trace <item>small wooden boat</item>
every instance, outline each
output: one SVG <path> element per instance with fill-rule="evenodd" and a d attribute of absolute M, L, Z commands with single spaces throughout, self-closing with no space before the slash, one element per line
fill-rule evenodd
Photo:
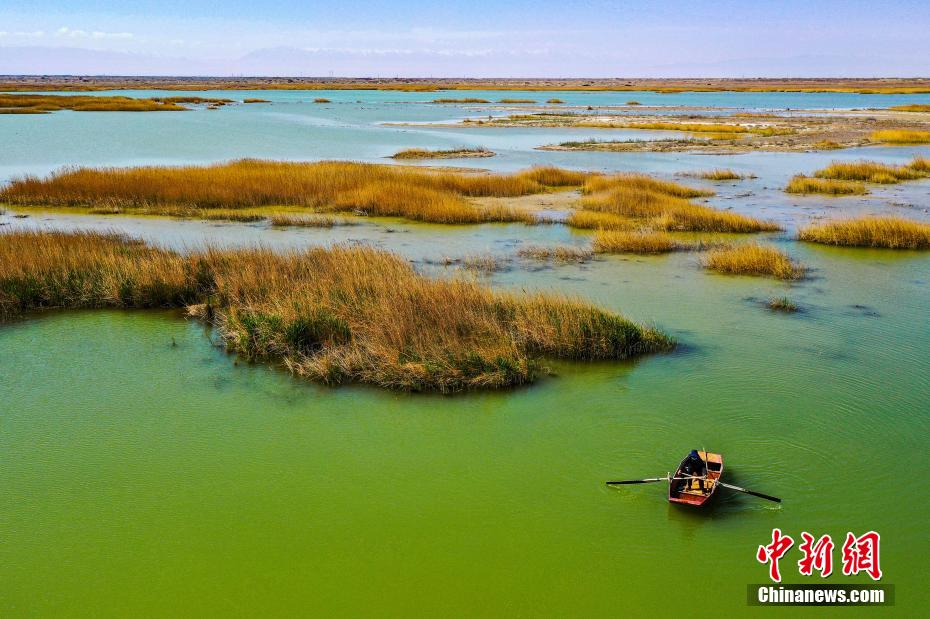
<path fill-rule="evenodd" d="M 722 455 L 695 450 L 691 451 L 680 464 L 674 476 L 668 475 L 661 477 L 612 481 L 605 482 L 609 486 L 665 482 L 669 484 L 668 498 L 670 502 L 690 505 L 698 507 L 710 500 L 719 486 L 781 504 L 780 498 L 726 483 L 720 480 L 723 470 L 723 462 Z"/>
<path fill-rule="evenodd" d="M 723 455 L 694 450 L 680 464 L 669 484 L 668 500 L 673 503 L 680 503 L 700 507 L 710 500 L 720 484 L 718 483 L 723 471 Z"/>

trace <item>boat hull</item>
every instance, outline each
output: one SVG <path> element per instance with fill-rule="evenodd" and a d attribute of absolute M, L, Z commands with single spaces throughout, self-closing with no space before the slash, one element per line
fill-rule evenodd
<path fill-rule="evenodd" d="M 719 486 L 718 482 L 723 472 L 723 459 L 721 454 L 709 453 L 702 451 L 698 451 L 698 455 L 704 460 L 706 468 L 706 479 L 700 480 L 672 480 L 669 484 L 669 493 L 668 498 L 669 502 L 699 507 L 705 505 L 715 494 Z M 680 478 L 688 475 L 682 471 L 688 459 L 687 455 L 682 461 L 675 473 L 674 478 Z"/>

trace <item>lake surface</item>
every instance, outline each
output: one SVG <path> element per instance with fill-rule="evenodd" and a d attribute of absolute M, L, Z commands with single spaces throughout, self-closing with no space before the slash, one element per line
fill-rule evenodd
<path fill-rule="evenodd" d="M 483 144 L 501 155 L 461 164 L 503 170 L 544 162 L 589 169 L 638 170 L 668 176 L 687 170 L 727 167 L 758 175 L 756 180 L 717 184 L 712 204 L 781 221 L 790 232 L 767 237 L 812 268 L 812 278 L 790 285 L 763 279 L 713 275 L 700 269 L 695 255 L 602 258 L 583 265 L 549 266 L 514 256 L 523 243 L 588 243 L 588 235 L 559 226 L 437 226 L 385 220 L 330 230 L 270 230 L 267 225 L 45 214 L 0 218 L 9 228 L 117 229 L 181 251 L 209 243 L 287 248 L 360 240 L 399 252 L 437 276 L 436 257 L 490 253 L 509 261 L 507 270 L 481 277 L 501 289 L 553 290 L 581 296 L 672 333 L 682 344 L 676 352 L 625 363 L 553 364 L 554 374 L 525 389 L 449 396 L 392 393 L 359 386 L 325 388 L 293 378 L 278 368 L 246 364 L 223 352 L 203 325 L 170 312 L 72 312 L 43 314 L 0 327 L 0 597 L 0 615 L 265 615 L 295 613 L 323 615 L 614 616 L 625 612 L 670 615 L 697 588 L 713 603 L 693 616 L 745 615 L 746 584 L 765 582 L 767 571 L 753 556 L 777 526 L 799 541 L 801 531 L 831 535 L 840 546 L 846 531 L 882 533 L 883 582 L 896 585 L 896 607 L 880 614 L 915 616 L 926 607 L 927 498 L 914 488 L 927 455 L 930 407 L 930 253 L 816 247 L 791 241 L 790 230 L 813 217 L 884 212 L 928 219 L 930 182 L 883 187 L 864 199 L 797 198 L 780 192 L 787 177 L 844 157 L 904 161 L 927 148 L 880 148 L 813 154 L 760 153 L 720 156 L 644 153 L 552 153 L 532 150 L 567 132 L 386 127 L 381 122 L 438 121 L 469 116 L 469 109 L 425 104 L 437 93 L 267 91 L 214 96 L 274 98 L 275 103 L 173 114 L 59 113 L 42 116 L 0 116 L 2 178 L 68 165 L 203 162 L 243 156 L 296 159 L 343 158 L 379 161 L 399 148 Z M 670 506 L 662 483 L 610 490 L 604 480 L 665 475 L 690 448 L 724 453 L 727 481 L 785 498 L 782 506 L 723 491 L 705 513 Z M 759 108 L 880 106 L 928 100 L 926 96 L 743 94 L 552 93 L 582 105 L 656 97 L 671 105 L 726 105 Z M 788 295 L 802 308 L 796 315 L 775 314 L 761 306 L 769 297 Z M 795 546 L 781 563 L 786 582 L 814 582 L 797 574 Z M 549 92 L 448 95 L 546 98 Z M 834 574 L 830 583 L 870 582 Z M 332 106 L 307 103 L 318 95 L 334 99 Z"/>

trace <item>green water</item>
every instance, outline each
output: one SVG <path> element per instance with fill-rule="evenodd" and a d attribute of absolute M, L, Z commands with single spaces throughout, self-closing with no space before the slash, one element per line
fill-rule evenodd
<path fill-rule="evenodd" d="M 926 459 L 929 384 L 928 255 L 803 249 L 802 258 L 818 266 L 816 277 L 789 292 L 805 310 L 796 316 L 772 314 L 753 301 L 784 291 L 783 285 L 747 278 L 727 278 L 698 272 L 691 256 L 603 261 L 587 266 L 534 271 L 517 269 L 494 276 L 502 286 L 559 287 L 661 325 L 682 340 L 681 351 L 628 363 L 557 365 L 555 375 L 527 389 L 449 397 L 389 393 L 362 387 L 323 388 L 297 380 L 277 369 L 242 364 L 211 344 L 209 331 L 174 314 L 157 312 L 86 312 L 43 315 L 0 328 L 0 399 L 3 403 L 1 475 L 7 497 L 0 505 L 2 614 L 251 615 L 294 611 L 328 615 L 442 615 L 603 616 L 628 611 L 673 612 L 683 572 L 707 590 L 718 612 L 745 613 L 745 584 L 764 581 L 766 570 L 752 557 L 776 525 L 798 539 L 801 529 L 842 538 L 846 531 L 880 531 L 885 582 L 897 585 L 897 614 L 914 616 L 925 603 L 926 499 L 911 493 L 914 467 Z M 704 514 L 668 505 L 661 485 L 608 490 L 604 479 L 665 474 L 689 448 L 702 445 L 725 454 L 728 480 L 785 498 L 781 507 L 742 495 L 722 494 Z M 782 563 L 786 582 L 802 582 L 791 563 Z M 834 582 L 863 581 L 834 575 Z"/>
<path fill-rule="evenodd" d="M 273 92 L 275 103 L 178 114 L 59 114 L 0 117 L 0 178 L 66 165 L 201 162 L 248 155 L 300 159 L 332 157 L 377 160 L 403 147 L 485 144 L 501 154 L 488 160 L 460 162 L 504 171 L 539 162 L 605 170 L 640 170 L 671 178 L 677 172 L 723 166 L 758 175 L 755 180 L 710 185 L 719 193 L 709 204 L 777 220 L 788 232 L 767 237 L 812 268 L 811 277 L 793 285 L 706 273 L 695 255 L 603 258 L 584 265 L 549 266 L 515 257 L 525 243 L 589 243 L 588 236 L 557 225 L 431 226 L 384 220 L 330 229 L 270 229 L 268 225 L 34 213 L 23 219 L 0 213 L 1 228 L 114 229 L 183 251 L 207 243 L 291 248 L 362 241 L 400 253 L 426 272 L 443 275 L 436 258 L 491 253 L 503 261 L 506 270 L 484 277 L 493 287 L 573 293 L 666 330 L 682 343 L 676 352 L 625 363 L 553 364 L 553 375 L 526 389 L 448 397 L 393 393 L 356 386 L 328 389 L 295 379 L 279 369 L 241 363 L 215 346 L 205 327 L 169 312 L 47 312 L 0 328 L 0 616 L 257 616 L 293 614 L 328 616 L 610 616 L 621 614 L 728 616 L 747 614 L 746 584 L 764 582 L 768 570 L 753 557 L 776 525 L 799 541 L 801 531 L 831 535 L 840 545 L 846 531 L 882 533 L 883 582 L 896 585 L 896 606 L 873 613 L 918 616 L 930 601 L 926 585 L 928 500 L 920 488 L 930 440 L 930 253 L 821 248 L 789 240 L 798 222 L 867 212 L 930 219 L 927 181 L 877 188 L 866 198 L 787 197 L 780 189 L 791 174 L 810 171 L 833 159 L 874 158 L 898 163 L 928 148 L 877 148 L 827 153 L 756 153 L 718 157 L 665 153 L 552 153 L 533 147 L 579 135 L 555 130 L 465 130 L 381 125 L 386 121 L 432 122 L 468 116 L 469 109 L 426 105 L 422 93 L 333 93 L 333 106 L 313 106 L 305 93 Z M 662 484 L 609 490 L 604 480 L 665 475 L 694 446 L 724 453 L 728 481 L 785 498 L 781 506 L 724 491 L 702 512 L 668 505 Z M 672 105 L 713 104 L 748 108 L 874 106 L 901 103 L 896 98 L 765 93 L 652 95 Z M 771 313 L 761 303 L 775 295 L 789 295 L 802 309 L 793 315 Z M 606 93 L 559 94 L 572 104 L 616 104 Z M 812 582 L 797 575 L 795 547 L 781 563 L 786 582 Z M 867 582 L 867 577 L 843 577 L 838 570 L 829 583 Z M 706 592 L 697 606 L 682 607 L 697 589 Z"/>

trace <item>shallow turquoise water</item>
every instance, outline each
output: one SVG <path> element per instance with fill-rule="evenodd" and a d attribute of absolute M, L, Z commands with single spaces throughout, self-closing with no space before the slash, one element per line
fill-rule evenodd
<path fill-rule="evenodd" d="M 927 218 L 928 182 L 881 188 L 865 199 L 792 198 L 779 191 L 787 177 L 833 158 L 863 156 L 849 151 L 818 156 L 757 153 L 723 158 L 653 154 L 573 159 L 576 168 L 639 169 L 660 174 L 722 166 L 755 173 L 759 179 L 719 185 L 711 204 L 781 220 L 790 232 L 767 237 L 813 268 L 811 278 L 792 284 L 704 273 L 691 253 L 660 257 L 608 257 L 584 265 L 548 266 L 514 256 L 527 243 L 588 243 L 588 236 L 557 226 L 498 225 L 449 227 L 382 221 L 328 230 L 271 230 L 265 225 L 54 215 L 0 216 L 7 226 L 115 229 L 184 251 L 205 242 L 285 248 L 349 241 L 370 242 L 403 254 L 429 273 L 445 273 L 422 260 L 489 252 L 507 261 L 507 269 L 484 278 L 495 287 L 574 293 L 674 334 L 682 344 L 676 352 L 627 363 L 553 364 L 554 375 L 524 389 L 450 397 L 392 393 L 361 387 L 324 388 L 295 379 L 279 369 L 241 363 L 215 346 L 204 327 L 170 312 L 51 312 L 0 327 L 0 585 L 0 615 L 269 615 L 300 609 L 318 615 L 614 616 L 620 613 L 681 614 L 682 572 L 714 602 L 696 616 L 746 615 L 746 584 L 764 582 L 767 570 L 753 556 L 776 525 L 798 539 L 802 530 L 841 539 L 847 532 L 880 531 L 885 580 L 897 586 L 897 607 L 875 613 L 917 616 L 930 601 L 925 582 L 927 500 L 915 489 L 930 427 L 930 253 L 821 248 L 790 241 L 792 226 L 813 217 L 862 212 L 896 213 Z M 269 128 L 265 113 L 244 107 L 182 114 L 60 114 L 0 120 L 0 136 L 18 136 L 20 151 L 0 149 L 4 169 L 65 163 L 149 161 L 185 148 L 193 162 L 215 147 L 285 158 L 282 143 L 315 159 L 331 147 L 361 159 L 388 154 L 411 135 L 433 147 L 460 139 L 457 133 L 433 128 L 396 133 L 355 119 L 324 127 L 287 120 L 264 142 L 255 137 Z M 664 475 L 693 446 L 724 453 L 729 481 L 785 498 L 781 507 L 723 491 L 706 514 L 672 507 L 659 484 L 615 490 L 603 486 L 606 479 Z M 476 165 L 518 167 L 550 156 L 530 149 L 535 138 L 516 130 L 496 136 L 502 155 Z M 774 295 L 789 295 L 803 310 L 795 315 L 771 314 L 761 303 Z M 923 149 L 869 149 L 868 157 L 900 162 Z M 786 582 L 800 582 L 794 548 L 782 564 Z M 420 103 L 396 114 L 451 114 Z M 867 582 L 834 574 L 830 583 Z"/>

